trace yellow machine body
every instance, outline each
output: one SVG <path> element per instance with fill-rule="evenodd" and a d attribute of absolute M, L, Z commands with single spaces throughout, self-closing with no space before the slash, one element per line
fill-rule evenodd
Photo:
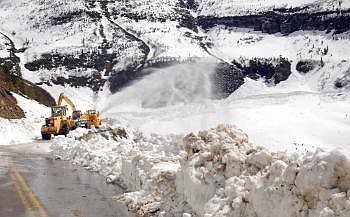
<path fill-rule="evenodd" d="M 42 126 L 41 130 L 42 138 L 46 140 L 47 140 L 51 139 L 51 135 L 66 135 L 70 132 L 69 131 L 75 128 L 76 128 L 76 121 L 71 118 L 72 117 L 67 117 L 66 113 L 67 109 L 67 106 L 55 106 L 51 107 L 51 117 L 46 118 L 45 121 L 45 125 Z"/>
<path fill-rule="evenodd" d="M 45 141 L 51 139 L 51 135 L 67 135 L 70 130 L 74 130 L 77 127 L 84 127 L 89 128 L 93 126 L 98 129 L 101 125 L 100 113 L 95 110 L 89 110 L 84 113 L 76 109 L 75 104 L 68 97 L 61 93 L 57 101 L 57 106 L 51 107 L 51 116 L 45 119 L 45 125 L 42 126 L 41 131 L 42 137 Z M 67 111 L 69 110 L 71 115 L 67 116 Z"/>
<path fill-rule="evenodd" d="M 80 115 L 80 122 L 82 123 L 86 123 L 86 127 L 89 128 L 90 126 L 94 126 L 95 128 L 99 128 L 101 125 L 100 113 L 95 110 L 89 110 L 84 113 Z"/>

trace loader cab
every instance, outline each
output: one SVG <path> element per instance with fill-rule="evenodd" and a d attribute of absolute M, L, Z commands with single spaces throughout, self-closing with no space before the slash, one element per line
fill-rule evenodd
<path fill-rule="evenodd" d="M 52 117 L 66 116 L 67 108 L 67 106 L 55 106 L 51 108 Z"/>
<path fill-rule="evenodd" d="M 95 110 L 88 110 L 87 113 L 91 115 L 97 114 L 97 111 Z"/>

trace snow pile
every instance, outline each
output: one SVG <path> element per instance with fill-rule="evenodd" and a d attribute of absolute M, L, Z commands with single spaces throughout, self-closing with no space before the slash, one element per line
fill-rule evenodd
<path fill-rule="evenodd" d="M 140 132 L 136 130 L 118 127 L 114 128 L 107 127 L 97 130 L 88 131 L 84 129 L 78 129 L 70 134 L 67 138 L 63 137 L 56 137 L 51 147 L 54 155 L 58 158 L 65 160 L 70 160 L 74 163 L 82 166 L 92 171 L 96 171 L 106 177 L 106 181 L 116 183 L 134 193 L 118 199 L 123 201 L 127 204 L 129 210 L 140 215 L 160 210 L 161 205 L 169 204 L 168 210 L 174 211 L 179 206 L 171 201 L 176 196 L 175 183 L 176 174 L 180 165 L 179 161 L 183 152 L 182 144 L 180 135 L 170 135 L 165 137 L 154 134 L 150 136 L 145 136 Z M 179 203 L 184 200 L 177 199 Z"/>
<path fill-rule="evenodd" d="M 159 172 L 165 167 L 176 170 L 176 166 L 174 167 L 173 163 L 178 162 L 180 153 L 182 149 L 178 144 L 182 137 L 175 135 L 170 135 L 166 137 L 162 137 L 155 134 L 149 136 L 145 136 L 140 132 L 136 130 L 118 127 L 116 128 L 104 127 L 97 130 L 88 131 L 81 128 L 71 132 L 67 138 L 61 137 L 56 137 L 52 143 L 53 154 L 59 158 L 66 160 L 71 160 L 75 163 L 93 171 L 97 171 L 102 175 L 106 176 L 108 182 L 117 182 L 132 190 L 139 190 L 148 186 L 147 180 L 149 179 L 148 174 L 142 171 L 152 169 Z"/>
<path fill-rule="evenodd" d="M 99 172 L 107 177 L 107 181 L 111 181 L 125 185 L 131 192 L 115 198 L 117 202 L 125 204 L 129 211 L 139 216 L 233 216 L 256 217 L 305 216 L 313 217 L 320 216 L 340 216 L 344 217 L 350 215 L 350 164 L 346 157 L 336 152 L 326 152 L 321 150 L 303 155 L 288 156 L 284 152 L 274 153 L 260 147 L 256 147 L 248 141 L 248 136 L 233 126 L 220 124 L 217 128 L 201 131 L 197 134 L 191 133 L 184 137 L 182 141 L 180 136 L 173 135 L 166 137 L 155 135 L 147 137 L 135 130 L 120 128 L 110 128 L 92 131 L 78 130 L 68 138 L 58 137 L 52 146 L 54 154 Z"/>
<path fill-rule="evenodd" d="M 229 126 L 222 125 L 214 129 L 201 132 L 197 135 L 191 134 L 185 137 L 184 144 L 187 154 L 182 162 L 178 185 L 177 184 L 178 193 L 183 194 L 185 199 L 194 210 L 201 216 L 256 216 L 260 217 L 299 216 L 350 216 L 350 163 L 343 155 L 333 152 L 324 152 L 320 150 L 301 157 L 287 157 L 282 153 L 271 153 L 261 147 L 255 147 L 248 142 L 248 137 L 236 129 Z"/>
<path fill-rule="evenodd" d="M 8 120 L 9 119 L 0 118 L 0 145 L 6 145 L 22 143 L 30 142 L 36 139 L 41 139 L 41 127 L 44 123 L 45 119 L 44 118 L 49 116 L 50 112 L 50 109 L 43 105 L 33 100 L 28 99 L 14 93 L 12 93 L 16 98 L 18 104 L 24 111 L 26 117 L 22 119 Z"/>

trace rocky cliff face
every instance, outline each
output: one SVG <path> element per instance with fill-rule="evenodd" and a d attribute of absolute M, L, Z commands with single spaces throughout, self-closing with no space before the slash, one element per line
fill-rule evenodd
<path fill-rule="evenodd" d="M 11 69 L 5 64 L 1 63 L 1 57 L 0 59 L 0 117 L 8 118 L 12 119 L 13 118 L 23 118 L 24 114 L 23 110 L 18 106 L 15 98 L 11 93 L 15 93 L 34 100 L 38 101 L 38 102 L 47 106 L 51 106 L 55 105 L 55 101 L 49 93 L 40 87 L 24 79 L 17 75 L 11 74 Z"/>
<path fill-rule="evenodd" d="M 35 100 L 44 105 L 49 106 L 55 105 L 55 101 L 47 91 L 29 81 L 22 78 L 21 71 L 19 64 L 21 59 L 15 54 L 19 52 L 15 47 L 13 42 L 5 35 L 1 35 L 3 40 L 0 40 L 0 45 L 3 49 L 8 51 L 7 55 L 3 54 L 0 58 L 0 117 L 12 119 L 16 119 L 25 117 L 23 110 L 17 104 L 16 98 L 14 97 L 12 93 L 15 93 L 31 99 Z"/>
<path fill-rule="evenodd" d="M 350 10 L 340 11 L 332 11 L 312 13 L 307 13 L 302 9 L 296 8 L 298 9 L 279 9 L 255 15 L 224 17 L 202 16 L 198 17 L 198 25 L 205 29 L 209 29 L 215 26 L 220 25 L 231 27 L 250 28 L 256 31 L 260 31 L 264 33 L 272 34 L 280 32 L 284 35 L 287 35 L 293 32 L 301 30 L 316 30 L 329 32 L 334 30 L 334 34 L 342 33 L 350 30 Z"/>
<path fill-rule="evenodd" d="M 0 87 L 0 117 L 4 118 L 13 119 L 17 119 L 25 117 L 24 111 L 20 108 L 17 104 L 16 98 L 8 91 L 4 88 Z"/>
<path fill-rule="evenodd" d="M 213 79 L 215 86 L 215 93 L 218 98 L 227 97 L 240 87 L 244 82 L 244 78 L 248 77 L 254 80 L 262 78 L 264 79 L 266 83 L 273 84 L 277 84 L 288 79 L 291 74 L 291 62 L 285 58 L 281 57 L 276 59 L 254 58 L 240 62 L 234 61 L 231 64 L 227 63 L 219 63 L 216 69 L 214 74 Z"/>

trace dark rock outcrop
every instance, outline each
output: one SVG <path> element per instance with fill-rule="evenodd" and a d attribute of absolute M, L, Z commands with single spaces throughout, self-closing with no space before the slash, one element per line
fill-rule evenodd
<path fill-rule="evenodd" d="M 62 77 L 57 77 L 51 81 L 55 84 L 58 85 L 60 85 L 65 86 L 63 85 L 68 84 L 73 87 L 90 87 L 94 92 L 101 90 L 106 80 L 101 77 L 101 74 L 97 73 L 93 73 L 92 75 L 87 77 L 69 76 L 68 78 Z"/>
<path fill-rule="evenodd" d="M 276 84 L 280 83 L 280 82 L 288 79 L 291 73 L 291 63 L 285 58 L 281 57 L 279 58 L 272 58 L 268 59 L 260 58 L 254 58 L 248 61 L 248 64 L 246 65 L 241 64 L 235 61 L 232 63 L 235 65 L 240 69 L 242 70 L 243 75 L 253 79 L 257 79 L 261 77 L 263 77 L 268 82 L 269 82 L 273 81 L 275 85 Z"/>
<path fill-rule="evenodd" d="M 231 65 L 227 63 L 222 62 L 217 65 L 213 78 L 214 86 L 214 92 L 217 98 L 223 98 L 227 97 L 241 86 L 244 82 L 244 74 L 243 74 L 241 69 L 237 68 L 235 65 Z"/>
<path fill-rule="evenodd" d="M 280 59 L 278 63 L 275 67 L 275 73 L 273 77 L 274 79 L 274 83 L 277 84 L 288 79 L 291 74 L 291 64 L 287 59 L 281 58 Z"/>
<path fill-rule="evenodd" d="M 25 117 L 23 110 L 17 105 L 16 98 L 10 93 L 12 92 L 37 101 L 47 106 L 51 106 L 55 104 L 55 100 L 51 96 L 49 93 L 40 87 L 22 78 L 19 64 L 20 58 L 16 56 L 15 52 L 19 52 L 15 48 L 13 43 L 6 35 L 6 37 L 10 42 L 11 49 L 10 50 L 10 55 L 7 57 L 0 58 L 0 117 L 12 119 L 16 119 Z"/>
<path fill-rule="evenodd" d="M 31 99 L 35 100 L 40 103 L 47 106 L 51 106 L 55 105 L 55 101 L 49 93 L 40 87 L 26 80 L 25 80 L 19 76 L 12 74 L 11 75 L 11 70 L 6 66 L 0 64 L 0 87 L 9 92 L 13 92 Z"/>
<path fill-rule="evenodd" d="M 336 34 L 348 31 L 350 30 L 350 10 L 342 11 L 330 11 L 311 13 L 304 12 L 300 7 L 292 11 L 280 9 L 255 15 L 225 17 L 202 16 L 198 18 L 198 25 L 207 30 L 218 25 L 223 25 L 229 27 L 251 28 L 256 31 L 260 31 L 271 34 L 279 32 L 285 35 L 287 35 L 293 32 L 301 30 L 313 30 L 328 31 L 334 30 Z"/>
<path fill-rule="evenodd" d="M 322 63 L 318 61 L 310 60 L 301 60 L 297 63 L 296 68 L 297 71 L 305 74 L 311 71 L 317 67 L 318 66 L 322 66 Z"/>
<path fill-rule="evenodd" d="M 346 88 L 350 88 L 350 68 L 343 76 L 337 79 L 336 80 L 334 84 L 335 88 L 339 89 Z"/>
<path fill-rule="evenodd" d="M 17 105 L 17 101 L 15 97 L 9 91 L 4 88 L 0 86 L 0 117 L 10 119 L 17 119 L 24 118 L 25 116 L 24 111 Z"/>
<path fill-rule="evenodd" d="M 276 59 L 272 59 L 256 58 L 249 60 L 247 64 L 242 64 L 234 60 L 231 64 L 220 62 L 216 68 L 213 78 L 214 88 L 214 92 L 217 98 L 225 98 L 231 94 L 241 86 L 244 82 L 244 78 L 247 77 L 256 80 L 260 78 L 264 78 L 267 83 L 272 83 L 277 84 L 288 79 L 291 74 L 291 63 L 285 58 L 281 57 Z"/>

